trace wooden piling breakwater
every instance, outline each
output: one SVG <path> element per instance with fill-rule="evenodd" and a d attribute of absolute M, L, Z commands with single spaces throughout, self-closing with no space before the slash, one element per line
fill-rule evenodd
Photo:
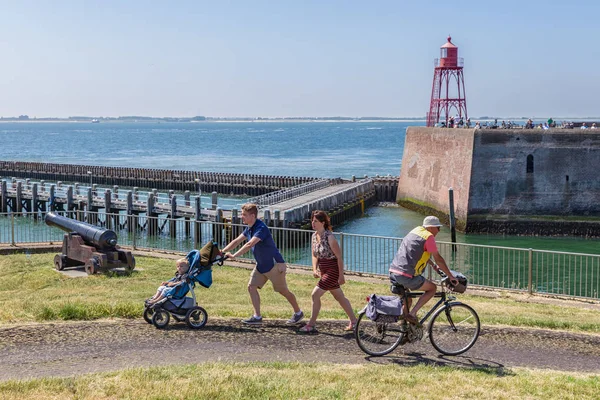
<path fill-rule="evenodd" d="M 389 176 L 382 176 L 376 175 L 373 179 L 372 177 L 375 187 L 375 196 L 377 201 L 384 202 L 396 202 L 398 187 L 399 178 L 396 176 L 387 175 Z"/>
<path fill-rule="evenodd" d="M 300 177 L 250 174 L 206 172 L 183 170 L 170 170 L 124 167 L 115 167 L 14 161 L 0 161 L 0 175 L 4 176 L 42 180 L 76 182 L 91 182 L 96 184 L 151 188 L 162 190 L 215 192 L 228 195 L 232 194 L 237 195 L 257 196 L 290 187 L 317 180 L 313 177 Z"/>
<path fill-rule="evenodd" d="M 323 180 L 315 177 L 300 177 L 250 174 L 208 172 L 182 170 L 168 170 L 141 168 L 82 165 L 16 161 L 0 161 L 0 176 L 35 179 L 39 180 L 93 183 L 100 185 L 114 185 L 145 188 L 162 190 L 215 192 L 228 195 L 232 194 L 237 195 L 258 196 L 308 183 Z M 372 178 L 375 185 L 376 200 L 395 202 L 398 188 L 398 176 L 381 176 L 377 175 Z"/>
<path fill-rule="evenodd" d="M 168 195 L 159 193 L 155 190 L 145 193 L 136 188 L 124 192 L 116 184 L 112 189 L 74 185 L 66 185 L 62 183 L 35 182 L 13 178 L 11 181 L 4 180 L 0 181 L 0 213 L 11 213 L 16 214 L 29 213 L 36 216 L 47 211 L 62 211 L 72 218 L 88 218 L 90 223 L 96 223 L 95 218 L 101 208 L 105 214 L 126 216 L 131 230 L 136 230 L 138 215 L 145 214 L 150 232 L 155 233 L 164 230 L 156 227 L 159 216 L 167 216 L 174 228 L 176 219 L 181 218 L 188 220 L 222 222 L 240 222 L 237 210 L 221 210 L 216 203 L 217 194 L 213 191 L 211 203 L 202 208 L 199 196 L 192 197 L 188 190 L 183 195 L 170 191 Z M 363 213 L 365 209 L 375 201 L 375 187 L 372 179 L 361 180 L 352 182 L 335 179 L 317 181 L 314 185 L 307 183 L 295 188 L 286 189 L 286 193 L 280 193 L 260 206 L 259 216 L 272 226 L 301 227 L 310 222 L 310 214 L 317 208 L 328 212 L 340 222 L 358 213 Z M 114 224 L 108 218 L 105 224 Z M 81 216 L 81 213 L 89 214 L 89 217 Z M 170 232 L 176 232 L 173 227 Z"/>
<path fill-rule="evenodd" d="M 167 232 L 172 238 L 181 233 L 198 237 L 202 220 L 221 225 L 242 223 L 237 209 L 223 210 L 217 207 L 217 193 L 255 195 L 248 200 L 259 204 L 259 217 L 273 227 L 310 228 L 311 212 L 318 208 L 329 213 L 334 224 L 338 224 L 355 215 L 363 213 L 366 208 L 378 201 L 395 201 L 398 180 L 394 176 L 344 180 L 339 178 L 294 177 L 135 168 L 61 164 L 12 161 L 0 161 L 0 176 L 14 176 L 9 180 L 2 180 L 0 190 L 0 213 L 27 214 L 37 218 L 47 211 L 62 211 L 69 217 L 108 227 L 126 227 L 128 232 L 144 230 L 150 235 L 160 235 Z M 199 188 L 203 193 L 212 192 L 212 204 L 202 204 L 197 194 Z M 178 228 L 177 219 L 185 220 L 185 229 Z M 131 186 L 134 190 L 124 190 L 118 185 Z M 140 187 L 153 188 L 147 192 L 140 191 Z M 66 185 L 61 181 L 82 182 Z M 54 184 L 43 179 L 57 180 Z M 161 188 L 169 193 L 157 192 Z M 31 179 L 41 179 L 37 183 Z M 104 220 L 98 218 L 105 215 Z"/>

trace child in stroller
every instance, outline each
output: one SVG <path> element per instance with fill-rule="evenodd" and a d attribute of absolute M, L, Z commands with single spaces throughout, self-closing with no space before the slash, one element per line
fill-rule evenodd
<path fill-rule="evenodd" d="M 175 293 L 178 288 L 187 278 L 187 273 L 189 269 L 189 263 L 186 258 L 182 258 L 176 261 L 177 270 L 175 276 L 168 281 L 162 282 L 154 296 L 146 300 L 145 304 L 150 305 L 159 301 L 166 297 L 171 296 Z"/>
<path fill-rule="evenodd" d="M 216 242 L 208 242 L 200 251 L 196 250 L 190 251 L 185 258 L 177 261 L 178 270 L 175 277 L 162 285 L 153 297 L 145 302 L 144 319 L 149 323 L 153 324 L 156 328 L 163 329 L 168 325 L 171 316 L 178 321 L 185 321 L 190 328 L 197 329 L 201 328 L 206 324 L 208 317 L 206 310 L 197 304 L 194 290 L 196 282 L 204 287 L 209 288 L 212 283 L 212 265 L 217 263 L 221 266 L 225 258 L 221 256 Z M 186 264 L 189 269 L 184 271 Z M 191 297 L 187 295 L 191 292 Z"/>

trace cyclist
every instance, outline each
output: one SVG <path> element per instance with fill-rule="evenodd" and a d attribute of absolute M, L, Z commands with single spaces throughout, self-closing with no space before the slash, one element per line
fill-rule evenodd
<path fill-rule="evenodd" d="M 459 283 L 447 266 L 445 261 L 438 251 L 434 237 L 439 233 L 442 225 L 436 216 L 426 216 L 422 225 L 415 228 L 404 237 L 398 250 L 394 257 L 389 270 L 391 283 L 401 285 L 410 290 L 420 290 L 425 292 L 419 299 L 413 309 L 408 312 L 410 304 L 404 305 L 403 316 L 409 323 L 418 324 L 417 312 L 436 294 L 436 285 L 421 275 L 427 264 L 431 263 L 430 259 L 432 255 L 437 264 L 448 277 L 453 286 Z"/>

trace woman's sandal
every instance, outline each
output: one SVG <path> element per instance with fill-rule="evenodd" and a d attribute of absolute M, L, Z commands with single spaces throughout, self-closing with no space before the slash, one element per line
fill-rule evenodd
<path fill-rule="evenodd" d="M 354 331 L 356 326 L 356 323 L 352 323 L 354 324 L 351 324 L 344 328 L 344 331 L 351 332 L 349 331 Z"/>
<path fill-rule="evenodd" d="M 301 328 L 297 331 L 301 333 L 306 333 L 310 334 L 311 333 L 316 333 L 317 331 L 315 327 L 311 325 L 307 324 Z"/>

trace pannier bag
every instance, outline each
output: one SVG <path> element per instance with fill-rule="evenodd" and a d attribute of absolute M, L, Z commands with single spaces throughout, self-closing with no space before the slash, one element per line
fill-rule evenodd
<path fill-rule="evenodd" d="M 369 296 L 369 301 L 367 305 L 366 312 L 367 317 L 373 321 L 377 321 L 382 316 L 392 317 L 395 323 L 402 314 L 402 301 L 398 296 L 380 295 L 373 294 Z"/>
<path fill-rule="evenodd" d="M 468 281 L 467 280 L 466 276 L 459 272 L 453 271 L 451 271 L 458 281 L 458 284 L 455 286 L 452 285 L 449 280 L 444 281 L 447 287 L 447 288 L 454 292 L 459 293 L 464 293 L 466 290 Z"/>

